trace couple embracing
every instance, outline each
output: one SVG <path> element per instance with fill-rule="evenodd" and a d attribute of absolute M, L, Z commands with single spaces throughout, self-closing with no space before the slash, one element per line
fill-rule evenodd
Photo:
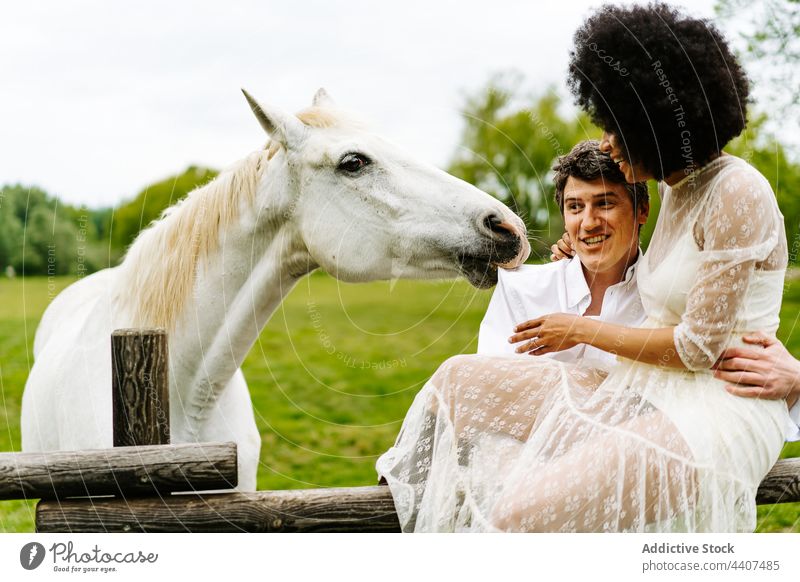
<path fill-rule="evenodd" d="M 403 531 L 753 531 L 756 517 L 755 496 L 759 484 L 778 457 L 784 441 L 798 432 L 786 400 L 746 397 L 748 389 L 729 385 L 734 379 L 749 384 L 754 374 L 726 370 L 741 364 L 742 347 L 774 349 L 774 340 L 753 332 L 776 333 L 788 256 L 783 219 L 768 181 L 746 162 L 723 151 L 724 146 L 745 128 L 748 81 L 722 35 L 708 21 L 691 18 L 657 3 L 646 7 L 602 7 L 576 32 L 568 83 L 578 102 L 605 132 L 601 142 L 582 142 L 555 166 L 556 195 L 576 257 L 569 261 L 502 273 L 480 333 L 479 354 L 451 357 L 435 373 L 413 401 L 394 446 L 377 461 L 378 471 L 390 487 Z M 645 180 L 658 180 L 661 206 L 648 252 L 640 257 L 637 232 L 649 214 Z M 625 77 L 598 56 L 599 48 L 625 65 Z"/>

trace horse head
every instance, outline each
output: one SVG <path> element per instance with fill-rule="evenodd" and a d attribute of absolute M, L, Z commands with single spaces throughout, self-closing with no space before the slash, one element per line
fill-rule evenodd
<path fill-rule="evenodd" d="M 484 288 L 497 282 L 497 266 L 514 267 L 524 262 L 530 252 L 523 221 L 501 202 L 473 186 L 404 152 L 337 107 L 322 88 L 315 97 L 311 107 L 293 115 L 260 104 L 244 91 L 255 116 L 270 137 L 270 161 L 257 195 L 271 220 L 278 214 L 292 223 L 314 263 L 341 280 L 354 282 L 399 278 L 444 278 L 462 275 L 474 286 Z"/>

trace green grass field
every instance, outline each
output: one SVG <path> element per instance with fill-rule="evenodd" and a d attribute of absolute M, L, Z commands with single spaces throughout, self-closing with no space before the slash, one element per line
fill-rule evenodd
<path fill-rule="evenodd" d="M 374 459 L 392 444 L 412 398 L 439 364 L 453 354 L 475 352 L 478 326 L 491 292 L 474 290 L 463 282 L 400 282 L 346 285 L 317 273 L 303 280 L 277 311 L 243 365 L 253 397 L 262 444 L 258 489 L 275 489 L 375 484 Z M 19 413 L 22 392 L 31 362 L 34 332 L 41 314 L 54 295 L 72 281 L 66 278 L 0 280 L 0 451 L 20 451 Z M 760 507 L 759 531 L 800 531 L 800 503 Z M 800 283 L 787 287 L 780 336 L 795 353 L 800 354 Z M 4 501 L 0 503 L 0 531 L 33 531 L 34 502 Z M 783 456 L 800 456 L 800 444 L 786 445 Z"/>

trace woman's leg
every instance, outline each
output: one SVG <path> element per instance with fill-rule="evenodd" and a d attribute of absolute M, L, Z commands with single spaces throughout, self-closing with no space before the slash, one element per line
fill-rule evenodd
<path fill-rule="evenodd" d="M 560 385 L 563 374 L 567 374 L 571 385 L 590 394 L 602 381 L 607 373 L 591 368 L 572 367 L 552 360 L 541 358 L 494 357 L 475 355 L 461 355 L 450 358 L 441 365 L 429 382 L 436 394 L 429 411 L 435 415 L 441 407 L 445 408 L 458 438 L 464 440 L 473 439 L 479 435 L 496 434 L 511 436 L 521 441 L 526 441 L 540 410 L 547 399 Z"/>
<path fill-rule="evenodd" d="M 576 422 L 568 429 L 563 427 L 545 438 L 549 441 L 538 451 L 539 456 L 526 467 L 524 462 L 509 480 L 507 491 L 494 506 L 490 520 L 497 528 L 508 531 L 605 531 L 642 530 L 646 524 L 663 523 L 678 519 L 691 519 L 697 498 L 697 473 L 691 461 L 692 457 L 687 445 L 669 419 L 658 410 L 652 410 L 615 426 L 589 427 L 589 435 L 569 444 L 572 435 L 580 431 L 581 422 Z M 563 454 L 554 454 L 548 461 L 542 453 L 564 450 Z"/>
<path fill-rule="evenodd" d="M 398 514 L 403 531 L 447 531 L 470 526 L 475 500 L 494 500 L 504 484 L 506 472 L 526 447 L 525 443 L 542 411 L 558 401 L 566 367 L 561 363 L 539 358 L 502 358 L 471 355 L 451 358 L 441 366 L 418 394 L 408 412 L 395 445 L 377 460 L 376 467 L 392 488 Z M 604 373 L 569 369 L 568 373 L 580 390 L 590 394 L 602 380 Z M 467 492 L 472 498 L 465 506 Z"/>

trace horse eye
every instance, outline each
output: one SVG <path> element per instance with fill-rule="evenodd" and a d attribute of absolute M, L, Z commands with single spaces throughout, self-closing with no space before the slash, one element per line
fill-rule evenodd
<path fill-rule="evenodd" d="M 336 169 L 349 173 L 357 173 L 372 162 L 366 155 L 358 153 L 349 153 L 344 156 Z"/>

